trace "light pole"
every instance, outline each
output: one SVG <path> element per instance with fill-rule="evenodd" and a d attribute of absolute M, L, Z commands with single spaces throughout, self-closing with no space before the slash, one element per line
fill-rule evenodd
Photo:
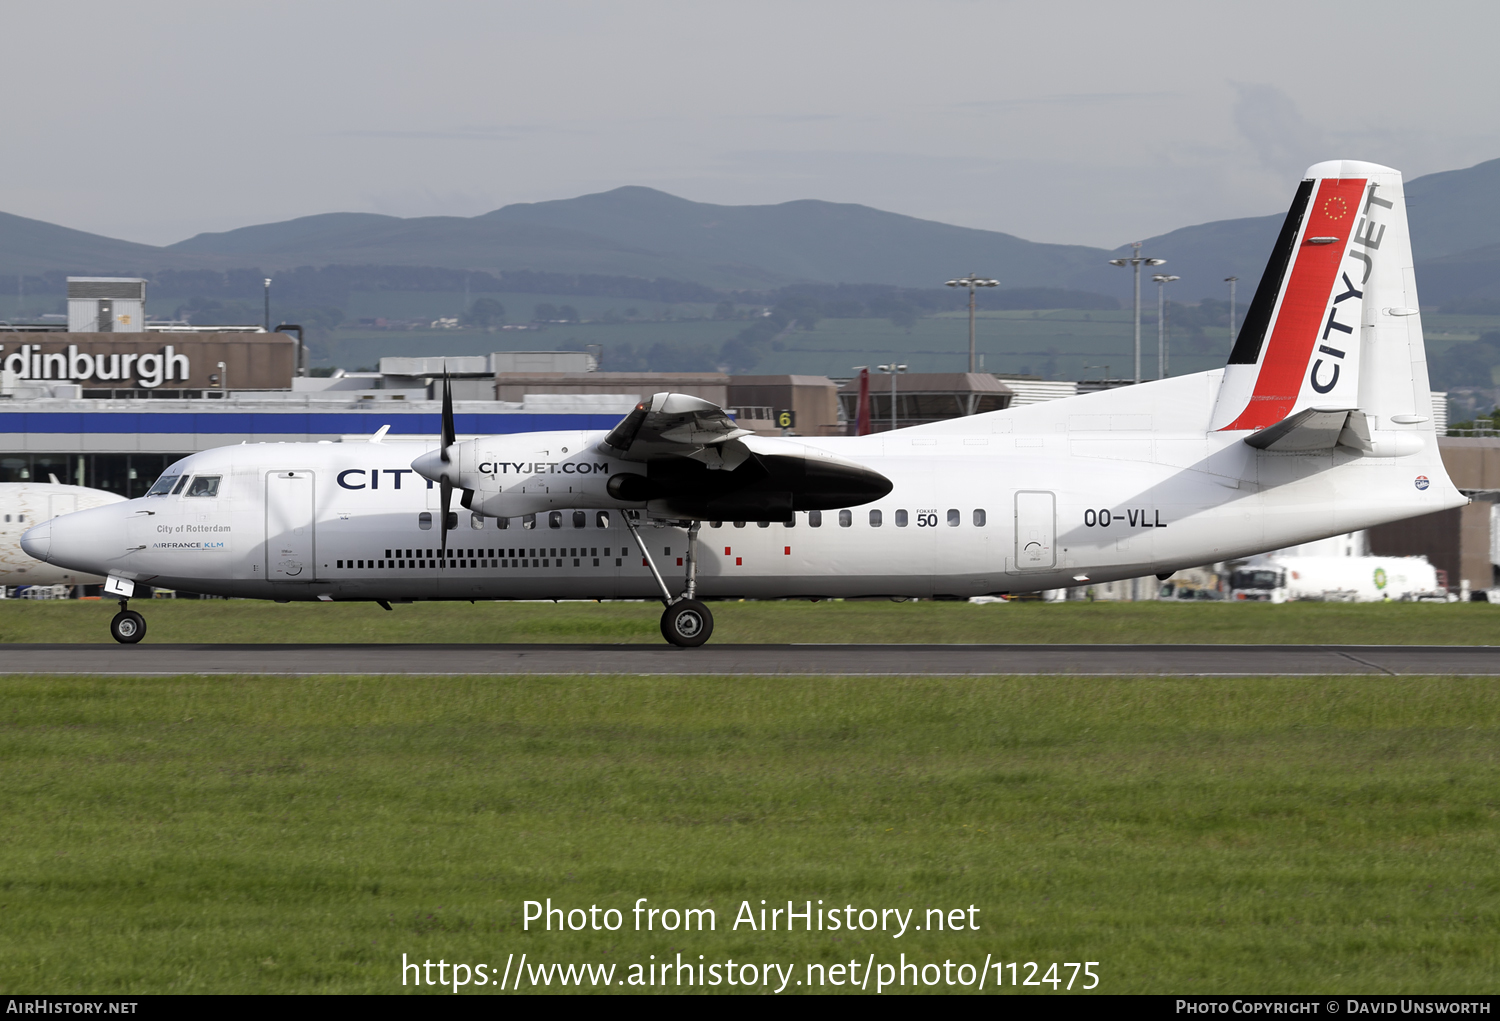
<path fill-rule="evenodd" d="M 272 278 L 264 278 L 264 326 L 265 332 L 270 333 L 270 291 Z"/>
<path fill-rule="evenodd" d="M 1235 300 L 1237 276 L 1231 276 L 1223 279 L 1229 284 L 1229 338 L 1231 346 L 1236 339 L 1235 332 L 1235 323 L 1236 315 Z"/>
<path fill-rule="evenodd" d="M 998 286 L 999 280 L 979 278 L 972 271 L 967 277 L 947 281 L 945 286 L 956 287 L 967 287 L 969 291 L 968 309 L 969 313 L 969 347 L 968 372 L 973 374 L 976 370 L 975 339 L 975 287 L 993 287 Z"/>
<path fill-rule="evenodd" d="M 1166 284 L 1178 280 L 1180 276 L 1157 273 L 1153 275 L 1153 281 L 1158 283 L 1158 379 L 1166 379 L 1168 362 L 1167 349 L 1166 313 L 1164 298 L 1164 288 Z"/>
<path fill-rule="evenodd" d="M 908 365 L 892 363 L 890 364 L 877 366 L 878 370 L 890 374 L 891 384 L 891 431 L 897 430 L 897 374 L 907 372 Z"/>
<path fill-rule="evenodd" d="M 1141 256 L 1142 243 L 1138 242 L 1133 244 L 1131 257 L 1108 260 L 1110 264 L 1121 267 L 1130 266 L 1134 269 L 1134 382 L 1138 384 L 1141 380 L 1141 309 L 1140 286 L 1140 269 L 1141 265 L 1155 266 L 1164 264 L 1166 260 Z"/>

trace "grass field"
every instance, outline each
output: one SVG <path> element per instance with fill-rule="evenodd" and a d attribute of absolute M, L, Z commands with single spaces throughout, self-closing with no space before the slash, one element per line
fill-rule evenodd
<path fill-rule="evenodd" d="M 1263 604 L 1135 602 L 1001 603 L 850 601 L 713 602 L 716 643 L 1003 643 L 1500 645 L 1500 608 L 1485 604 L 1350 604 L 1328 603 Z M 467 602 L 399 604 L 389 613 L 370 603 L 284 604 L 247 600 L 162 600 L 132 601 L 148 620 L 147 642 L 212 642 L 507 643 L 511 642 L 660 643 L 659 602 Z M 111 602 L 9 600 L 0 604 L 0 643 L 109 643 L 107 624 L 117 607 Z"/>
<path fill-rule="evenodd" d="M 525 951 L 532 963 L 635 963 L 683 958 L 797 965 L 858 961 L 940 963 L 1096 961 L 1100 992 L 1492 992 L 1497 964 L 1500 687 L 1492 678 L 1067 679 L 647 678 L 96 678 L 0 677 L 0 992 L 401 992 L 401 958 L 499 966 Z M 978 907 L 979 932 L 770 933 L 730 928 L 741 900 L 902 909 Z M 522 932 L 522 901 L 550 897 L 560 906 L 625 910 L 621 932 Z M 715 909 L 713 932 L 631 932 L 629 907 L 641 896 L 657 907 Z"/>

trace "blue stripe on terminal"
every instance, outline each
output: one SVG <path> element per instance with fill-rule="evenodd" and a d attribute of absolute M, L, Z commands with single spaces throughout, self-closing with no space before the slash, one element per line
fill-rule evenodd
<path fill-rule="evenodd" d="M 442 430 L 439 413 L 397 414 L 386 412 L 337 413 L 330 414 L 254 412 L 236 413 L 12 412 L 0 414 L 0 433 L 142 434 L 329 435 L 358 435 L 375 433 L 382 425 L 390 424 L 389 435 L 438 436 Z M 564 430 L 608 430 L 619 424 L 620 414 L 461 414 L 454 415 L 459 434 L 482 435 Z"/>

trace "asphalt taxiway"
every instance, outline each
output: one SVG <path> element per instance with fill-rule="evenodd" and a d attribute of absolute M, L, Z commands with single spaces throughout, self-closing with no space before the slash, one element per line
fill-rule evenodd
<path fill-rule="evenodd" d="M 1404 675 L 1427 674 L 1500 676 L 1500 646 L 1187 645 L 748 645 L 712 644 L 693 650 L 660 645 L 576 645 L 300 644 L 292 645 L 144 644 L 132 646 L 112 644 L 13 644 L 0 647 L 0 673 L 152 675 L 169 674 L 432 674 L 855 675 L 1188 675 L 1211 676 L 1299 675 Z"/>

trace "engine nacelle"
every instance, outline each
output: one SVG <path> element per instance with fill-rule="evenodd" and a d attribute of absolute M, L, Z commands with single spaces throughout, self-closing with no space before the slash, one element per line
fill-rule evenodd
<path fill-rule="evenodd" d="M 686 446 L 683 456 L 658 453 L 645 460 L 626 460 L 600 442 L 601 434 L 561 432 L 493 436 L 452 444 L 447 462 L 434 450 L 412 462 L 423 477 L 447 481 L 462 492 L 461 505 L 485 516 L 511 518 L 563 509 L 646 509 L 661 517 L 719 520 L 777 520 L 798 511 L 846 508 L 870 502 L 890 493 L 892 483 L 876 471 L 790 440 L 748 436 L 723 445 Z"/>

